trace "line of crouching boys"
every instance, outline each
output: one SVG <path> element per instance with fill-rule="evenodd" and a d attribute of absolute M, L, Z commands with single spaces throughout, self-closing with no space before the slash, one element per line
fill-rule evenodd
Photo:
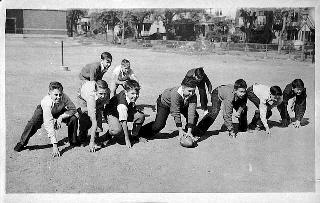
<path fill-rule="evenodd" d="M 82 145 L 89 142 L 89 151 L 94 152 L 101 147 L 95 143 L 99 133 L 103 132 L 102 121 L 104 116 L 109 128 L 106 137 L 109 141 L 116 136 L 122 135 L 128 148 L 132 148 L 132 142 L 141 141 L 146 142 L 148 138 L 154 136 L 164 128 L 169 114 L 173 117 L 177 129 L 179 133 L 178 140 L 185 136 L 189 136 L 195 142 L 201 138 L 215 121 L 222 107 L 222 113 L 224 121 L 223 128 L 229 132 L 229 136 L 236 137 L 237 133 L 249 130 L 265 130 L 268 135 L 272 134 L 267 121 L 272 114 L 272 108 L 277 107 L 280 113 L 283 125 L 288 126 L 291 122 L 295 128 L 299 128 L 306 109 L 306 91 L 302 79 L 295 79 L 285 87 L 283 93 L 279 86 L 268 86 L 260 84 L 255 84 L 249 87 L 243 79 L 236 80 L 234 84 L 221 85 L 213 89 L 211 83 L 202 67 L 189 70 L 180 85 L 166 89 L 159 96 L 156 101 L 157 111 L 155 120 L 144 125 L 145 115 L 137 109 L 136 102 L 139 97 L 140 87 L 138 80 L 133 71 L 128 60 L 122 60 L 121 65 L 115 68 L 109 89 L 107 82 L 101 79 L 112 64 L 112 55 L 105 51 L 101 56 L 101 61 L 84 66 L 79 74 L 80 86 L 78 93 L 78 108 L 63 91 L 63 85 L 58 82 L 50 82 L 48 93 L 36 108 L 32 117 L 28 122 L 19 141 L 13 149 L 18 152 L 25 150 L 29 140 L 43 125 L 51 142 L 54 157 L 60 156 L 56 134 L 62 123 L 66 123 L 68 127 L 68 134 L 69 144 L 74 147 Z M 257 108 L 249 125 L 247 123 L 247 100 L 251 101 Z M 197 104 L 196 87 L 199 91 L 201 107 L 204 111 L 204 117 L 198 122 L 199 115 L 196 110 Z M 208 101 L 205 85 L 211 97 L 212 106 L 209 110 L 207 105 Z M 234 129 L 232 118 L 233 114 L 239 121 L 238 129 Z M 183 129 L 181 114 L 186 118 L 186 125 Z M 124 89 L 116 95 L 116 91 L 119 85 Z M 129 132 L 128 122 L 133 122 L 133 128 Z"/>

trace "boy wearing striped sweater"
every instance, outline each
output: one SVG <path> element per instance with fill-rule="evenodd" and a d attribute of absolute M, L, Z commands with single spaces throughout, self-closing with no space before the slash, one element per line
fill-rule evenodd
<path fill-rule="evenodd" d="M 227 128 L 229 132 L 229 136 L 236 137 L 236 132 L 233 126 L 232 119 L 233 109 L 237 110 L 235 115 L 239 120 L 239 127 L 238 131 L 246 131 L 247 127 L 247 109 L 246 105 L 247 101 L 246 94 L 247 83 L 242 79 L 238 79 L 234 85 L 222 85 L 214 89 L 211 95 L 212 108 L 210 112 L 204 116 L 197 126 L 197 130 L 201 135 L 205 133 L 213 123 L 218 115 L 222 104 L 223 104 L 223 115 L 224 123 Z"/>

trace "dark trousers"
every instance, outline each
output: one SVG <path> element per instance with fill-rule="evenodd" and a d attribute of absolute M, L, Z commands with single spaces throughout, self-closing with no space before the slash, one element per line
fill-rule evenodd
<path fill-rule="evenodd" d="M 42 123 L 43 125 L 43 113 L 42 106 L 38 105 L 32 117 L 28 122 L 23 132 L 20 140 L 20 144 L 24 146 L 28 144 L 29 139 L 36 133 L 39 128 L 40 130 Z M 76 116 L 74 116 L 74 115 L 70 117 L 62 120 L 68 127 L 68 135 L 69 143 L 76 143 L 77 141 L 78 120 Z M 52 112 L 53 117 L 56 119 L 67 110 L 65 109 L 61 110 L 63 111 L 57 112 Z"/>
<path fill-rule="evenodd" d="M 141 127 L 139 134 L 140 136 L 145 137 L 149 137 L 153 136 L 158 133 L 165 127 L 167 119 L 170 113 L 170 108 L 165 106 L 161 103 L 161 97 L 159 96 L 157 100 L 157 112 L 156 116 L 155 121 L 149 123 Z M 184 108 L 182 110 L 181 108 L 181 113 L 188 121 L 188 108 Z M 194 123 L 196 124 L 198 120 L 199 116 L 197 112 L 195 114 Z"/>
<path fill-rule="evenodd" d="M 88 131 L 91 127 L 92 126 L 92 122 L 90 118 L 87 113 L 86 111 L 85 113 L 81 113 L 79 119 L 79 141 L 83 143 L 84 142 L 86 141 L 88 133 Z"/>
<path fill-rule="evenodd" d="M 197 88 L 198 86 L 198 89 L 200 97 L 200 101 L 201 107 L 202 109 L 206 110 L 208 109 L 207 105 L 208 101 L 207 96 L 205 85 L 205 83 L 206 82 L 202 81 L 198 84 Z"/>
<path fill-rule="evenodd" d="M 255 125 L 263 126 L 262 122 L 261 121 L 259 107 L 260 103 L 260 99 L 254 94 L 253 90 L 253 86 L 252 86 L 247 89 L 247 98 L 259 109 L 257 110 L 256 110 L 254 115 L 253 117 L 250 125 L 252 125 L 257 126 Z M 269 119 L 272 115 L 271 107 L 267 104 L 267 111 L 266 118 Z"/>
<path fill-rule="evenodd" d="M 220 111 L 221 107 L 221 103 L 222 103 L 218 96 L 218 88 L 214 89 L 212 94 L 211 95 L 212 108 L 209 113 L 205 115 L 199 123 L 197 127 L 197 129 L 201 131 L 201 133 L 205 133 L 214 122 L 218 115 Z M 246 130 L 247 126 L 247 107 L 245 107 L 240 115 L 239 120 L 239 131 L 243 131 Z M 237 110 L 239 109 L 240 105 L 234 105 L 234 109 Z"/>

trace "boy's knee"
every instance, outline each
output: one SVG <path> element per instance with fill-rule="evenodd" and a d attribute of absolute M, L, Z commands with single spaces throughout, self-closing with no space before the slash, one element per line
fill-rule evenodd
<path fill-rule="evenodd" d="M 78 118 L 77 117 L 73 115 L 73 116 L 70 117 L 70 119 L 69 123 L 78 123 Z"/>
<path fill-rule="evenodd" d="M 138 124 L 143 124 L 145 120 L 145 115 L 142 113 L 138 112 L 136 115 L 135 123 Z"/>
<path fill-rule="evenodd" d="M 122 132 L 122 128 L 118 126 L 119 127 L 113 127 L 109 128 L 109 133 L 114 136 L 117 135 L 121 134 Z"/>

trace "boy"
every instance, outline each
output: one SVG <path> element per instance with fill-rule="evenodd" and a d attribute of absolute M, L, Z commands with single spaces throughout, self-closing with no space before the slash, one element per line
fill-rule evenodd
<path fill-rule="evenodd" d="M 251 122 L 248 127 L 252 130 L 256 128 L 256 127 L 261 128 L 265 128 L 267 134 L 271 136 L 271 132 L 267 122 L 267 118 L 268 119 L 271 117 L 272 113 L 271 109 L 274 107 L 278 106 L 282 101 L 282 91 L 280 87 L 279 86 L 275 86 L 269 87 L 265 85 L 258 84 L 254 84 L 254 85 L 248 88 L 247 91 L 247 96 L 250 101 L 260 110 L 255 110 L 255 114 Z"/>
<path fill-rule="evenodd" d="M 110 98 L 112 98 L 116 93 L 116 91 L 119 85 L 124 86 L 125 82 L 130 79 L 133 80 L 138 81 L 138 80 L 130 66 L 130 62 L 126 59 L 123 59 L 121 63 L 121 65 L 117 66 L 113 71 L 112 75 L 112 80 L 110 85 L 111 95 L 110 93 Z"/>
<path fill-rule="evenodd" d="M 112 55 L 108 52 L 103 52 L 101 55 L 101 61 L 89 64 L 88 64 L 84 67 L 82 69 L 79 75 L 80 81 L 81 79 L 81 83 L 80 87 L 85 81 L 95 81 L 102 80 L 104 73 L 107 72 L 107 71 L 111 65 L 112 61 Z"/>
<path fill-rule="evenodd" d="M 131 149 L 131 144 L 130 137 L 135 138 L 137 138 L 140 129 L 143 123 L 145 118 L 143 113 L 138 111 L 136 107 L 135 103 L 139 97 L 140 87 L 139 83 L 137 81 L 128 79 L 124 86 L 124 90 L 112 97 L 109 104 L 106 107 L 104 111 L 104 117 L 107 118 L 108 123 L 109 127 L 109 135 L 114 136 L 124 133 L 126 146 Z M 133 127 L 131 137 L 129 133 L 127 122 L 133 122 Z"/>
<path fill-rule="evenodd" d="M 237 111 L 235 115 L 239 120 L 239 127 L 238 131 L 246 131 L 247 127 L 247 112 L 246 101 L 247 103 L 246 93 L 247 83 L 242 79 L 238 79 L 233 85 L 229 84 L 230 85 L 222 85 L 214 89 L 211 95 L 212 106 L 212 110 L 202 118 L 197 127 L 198 133 L 204 134 L 213 123 L 218 115 L 220 110 L 221 105 L 223 102 L 223 113 L 224 123 L 227 128 L 229 132 L 229 136 L 236 137 L 236 133 L 233 127 L 232 119 L 233 109 Z"/>
<path fill-rule="evenodd" d="M 90 129 L 90 136 L 89 151 L 94 152 L 98 147 L 95 143 L 95 138 L 96 132 L 98 127 L 102 129 L 102 112 L 104 108 L 105 104 L 109 102 L 110 91 L 107 84 L 105 80 L 98 80 L 97 82 L 93 81 L 88 81 L 83 84 L 80 91 L 80 95 L 78 97 L 81 111 L 79 109 L 80 114 L 79 121 L 79 136 L 81 143 L 85 142 L 88 134 L 88 130 Z"/>
<path fill-rule="evenodd" d="M 167 89 L 158 97 L 157 102 L 157 112 L 156 116 L 155 121 L 147 124 L 141 128 L 140 133 L 141 137 L 153 136 L 158 133 L 164 128 L 169 114 L 173 116 L 176 126 L 179 132 L 179 140 L 185 135 L 190 136 L 194 141 L 196 140 L 192 134 L 193 127 L 197 122 L 199 116 L 196 111 L 197 101 L 197 97 L 195 93 L 195 90 L 197 83 L 193 78 L 187 78 L 182 81 L 181 86 L 171 88 Z M 187 131 L 187 135 L 182 128 L 181 113 L 187 120 L 187 126 L 186 124 Z"/>
<path fill-rule="evenodd" d="M 60 128 L 62 122 L 66 123 L 68 127 L 68 134 L 69 142 L 71 146 L 77 146 L 78 144 L 77 138 L 78 120 L 74 114 L 76 113 L 76 108 L 74 104 L 70 99 L 63 91 L 63 86 L 58 82 L 50 82 L 48 95 L 45 96 L 37 107 L 32 117 L 28 122 L 22 134 L 20 142 L 19 141 L 13 149 L 18 152 L 22 151 L 27 144 L 30 138 L 40 129 L 42 124 L 44 124 L 44 127 L 50 139 L 53 146 L 53 150 L 52 157 L 61 156 L 57 145 L 56 134 L 56 130 Z"/>
<path fill-rule="evenodd" d="M 296 118 L 292 125 L 296 128 L 299 128 L 301 125 L 301 121 L 304 115 L 306 108 L 306 89 L 304 88 L 304 84 L 302 80 L 300 79 L 296 79 L 291 83 L 286 85 L 286 86 L 283 92 L 283 101 L 278 107 L 281 113 L 282 121 L 282 122 L 284 126 L 288 126 L 293 117 Z"/>
<path fill-rule="evenodd" d="M 201 108 L 204 112 L 204 114 L 206 114 L 208 113 L 208 109 L 207 105 L 208 101 L 206 91 L 205 85 L 206 85 L 210 94 L 212 93 L 212 85 L 210 81 L 205 73 L 203 69 L 203 67 L 198 68 L 192 69 L 188 71 L 185 77 L 190 77 L 194 78 L 197 82 L 198 83 L 197 85 L 200 97 L 200 100 Z"/>

